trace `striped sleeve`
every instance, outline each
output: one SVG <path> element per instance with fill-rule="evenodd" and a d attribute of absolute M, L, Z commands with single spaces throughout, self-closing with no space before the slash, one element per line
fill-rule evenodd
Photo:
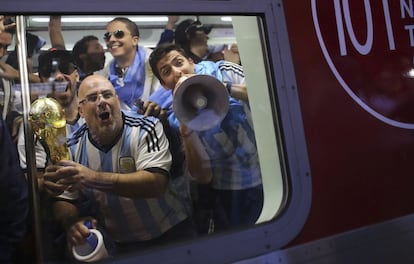
<path fill-rule="evenodd" d="M 223 77 L 223 81 L 225 82 L 229 82 L 239 84 L 245 84 L 245 77 L 243 68 L 239 65 L 231 62 L 225 61 L 222 61 L 218 62 L 218 67 Z"/>

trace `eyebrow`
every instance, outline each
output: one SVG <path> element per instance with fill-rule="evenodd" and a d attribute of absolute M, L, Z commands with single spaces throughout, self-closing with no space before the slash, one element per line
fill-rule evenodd
<path fill-rule="evenodd" d="M 105 90 L 101 90 L 93 93 L 87 94 L 86 93 L 85 98 L 89 96 L 96 95 L 100 93 L 102 94 L 103 93 L 108 92 L 112 92 L 111 89 L 103 89 Z"/>
<path fill-rule="evenodd" d="M 170 64 L 175 64 L 173 63 L 179 59 L 183 58 L 185 57 L 181 54 L 177 54 L 167 65 L 163 65 L 160 69 L 160 72 L 164 70 L 166 67 L 170 67 Z"/>

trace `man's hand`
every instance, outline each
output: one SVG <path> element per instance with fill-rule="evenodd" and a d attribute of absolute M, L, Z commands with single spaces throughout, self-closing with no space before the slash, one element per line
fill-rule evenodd
<path fill-rule="evenodd" d="M 60 181 L 66 176 L 63 176 L 59 171 L 59 170 L 64 167 L 60 165 L 53 165 L 53 164 L 46 167 L 45 172 L 43 176 L 43 186 L 47 193 L 51 195 L 52 196 L 58 196 L 64 192 L 66 190 L 70 189 L 72 186 L 66 182 L 64 182 Z"/>
<path fill-rule="evenodd" d="M 67 243 L 70 250 L 71 250 L 72 246 L 76 245 L 80 245 L 86 243 L 85 237 L 86 238 L 90 233 L 89 228 L 85 225 L 86 221 L 87 221 L 91 222 L 93 230 L 94 229 L 96 229 L 97 224 L 97 220 L 93 218 L 89 217 L 80 220 L 76 222 L 72 225 L 70 227 L 67 231 Z"/>
<path fill-rule="evenodd" d="M 15 27 L 16 25 L 16 23 L 12 23 L 7 25 L 4 25 L 4 21 L 10 17 L 8 16 L 0 15 L 0 33 L 4 32 L 3 31 L 11 29 Z"/>
<path fill-rule="evenodd" d="M 152 116 L 156 117 L 160 119 L 166 118 L 166 111 L 163 109 L 156 103 L 148 100 L 149 101 L 142 102 L 144 101 L 140 101 L 137 103 L 138 109 L 138 113 L 143 115 L 146 116 Z"/>
<path fill-rule="evenodd" d="M 168 16 L 168 20 L 166 25 L 166 29 L 168 29 L 172 30 L 179 19 L 179 16 Z"/>
<path fill-rule="evenodd" d="M 70 160 L 61 160 L 55 164 L 47 166 L 44 176 L 44 184 L 45 188 L 50 194 L 57 193 L 61 194 L 64 190 L 73 191 L 80 190 L 84 188 L 89 188 L 103 190 L 109 190 L 113 188 L 113 180 L 110 176 L 112 174 L 106 174 L 110 177 L 104 178 L 100 173 L 78 163 Z"/>

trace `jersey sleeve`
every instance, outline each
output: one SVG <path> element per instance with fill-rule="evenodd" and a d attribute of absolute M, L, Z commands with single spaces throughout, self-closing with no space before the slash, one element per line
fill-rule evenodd
<path fill-rule="evenodd" d="M 143 130 L 140 141 L 139 139 L 136 161 L 136 166 L 139 170 L 143 169 L 154 168 L 158 168 L 169 172 L 171 165 L 172 161 L 172 157 L 169 148 L 169 144 L 161 122 L 157 120 L 152 128 L 141 129 Z"/>

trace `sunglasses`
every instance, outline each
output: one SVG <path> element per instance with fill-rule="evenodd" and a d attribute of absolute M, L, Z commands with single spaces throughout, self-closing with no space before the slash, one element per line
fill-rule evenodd
<path fill-rule="evenodd" d="M 111 36 L 113 36 L 118 39 L 123 38 L 125 36 L 125 32 L 121 30 L 116 30 L 112 32 L 106 32 L 104 35 L 104 39 L 105 41 L 109 41 L 109 38 L 110 40 Z"/>
<path fill-rule="evenodd" d="M 48 65 L 44 67 L 40 67 L 39 70 L 39 74 L 44 77 L 49 77 L 57 70 L 62 73 L 62 74 L 69 75 L 73 73 L 75 71 L 76 67 L 73 63 L 65 61 L 62 61 L 58 63 L 57 69 L 54 66 L 53 68 L 52 62 L 48 63 Z"/>

